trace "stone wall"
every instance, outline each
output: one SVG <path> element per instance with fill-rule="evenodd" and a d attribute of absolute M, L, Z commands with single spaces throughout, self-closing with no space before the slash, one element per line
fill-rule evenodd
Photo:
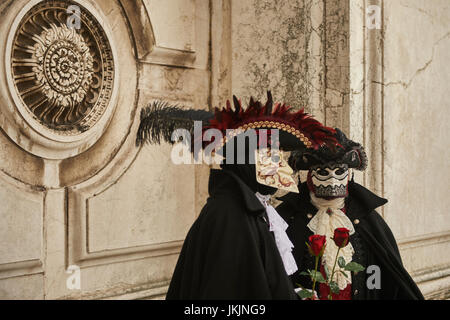
<path fill-rule="evenodd" d="M 371 189 L 389 200 L 381 212 L 396 237 L 405 265 L 428 299 L 448 298 L 450 275 L 449 235 L 448 208 L 449 155 L 445 133 L 449 130 L 447 97 L 449 76 L 447 60 L 450 46 L 449 35 L 449 20 L 450 8 L 447 1 L 350 1 L 350 133 L 353 138 L 364 143 L 370 159 L 367 173 L 358 175 L 358 179 Z M 374 19 L 379 12 L 378 24 Z"/>
<path fill-rule="evenodd" d="M 448 1 L 425 1 L 410 0 L 396 2 L 386 1 L 384 5 L 384 71 L 382 87 L 383 99 L 384 156 L 383 161 L 384 191 L 390 201 L 385 210 L 385 218 L 391 226 L 399 241 L 406 265 L 418 277 L 424 281 L 422 288 L 427 296 L 435 298 L 450 297 L 450 215 L 447 209 L 450 205 L 449 192 L 450 164 L 450 155 L 448 135 L 450 128 L 450 102 L 448 98 L 450 77 L 450 5 Z"/>
<path fill-rule="evenodd" d="M 163 99 L 183 105 L 208 108 L 210 96 L 210 5 L 208 0 L 169 0 L 162 5 L 154 1 L 135 1 L 83 0 L 68 2 L 14 0 L 0 2 L 1 48 L 7 48 L 0 58 L 1 106 L 0 191 L 1 200 L 0 213 L 0 297 L 5 299 L 118 298 L 156 298 L 164 295 L 185 236 L 205 198 L 205 169 L 198 165 L 175 166 L 170 160 L 170 146 L 135 147 L 135 138 L 141 109 L 153 99 Z M 86 81 L 78 95 L 87 95 L 92 104 L 86 109 L 73 94 L 68 107 L 74 112 L 69 115 L 60 100 L 52 99 L 70 91 L 72 81 Z M 68 5 L 75 5 L 82 9 L 74 15 L 82 18 L 80 37 L 65 31 Z M 74 114 L 83 117 L 92 109 L 99 118 L 82 126 L 69 126 Z M 72 68 L 71 75 L 78 69 L 83 77 L 65 80 L 62 68 Z M 113 63 L 108 68 L 103 66 L 110 44 Z M 71 40 L 72 51 L 62 51 L 55 47 Z M 33 43 L 33 34 L 43 37 L 47 33 L 51 40 Z M 89 18 L 98 34 L 90 34 L 85 28 Z M 39 46 L 49 47 L 48 54 L 39 59 Z M 78 273 L 80 277 L 79 288 L 68 282 Z M 28 90 L 44 102 L 28 101 Z M 96 37 L 102 37 L 104 47 L 96 48 Z M 48 81 L 49 87 L 41 87 L 36 81 Z M 41 69 L 46 72 L 42 78 L 37 77 Z M 103 60 L 99 60 L 96 54 L 103 54 Z M 98 77 L 104 86 L 99 88 Z M 23 27 L 23 35 L 17 33 Z M 90 48 L 87 54 L 83 46 Z"/>
<path fill-rule="evenodd" d="M 84 33 L 82 38 L 62 31 L 61 15 L 49 16 L 56 25 L 56 32 L 34 27 L 28 19 L 36 10 L 34 5 L 53 6 L 58 2 L 37 0 L 7 0 L 0 3 L 0 62 L 0 297 L 33 299 L 76 298 L 164 298 L 185 235 L 201 208 L 207 195 L 208 166 L 200 165 L 176 166 L 170 162 L 170 147 L 166 145 L 136 148 L 134 142 L 141 109 L 154 99 L 163 99 L 189 107 L 208 108 L 221 105 L 234 94 L 246 101 L 250 95 L 265 101 L 266 90 L 272 90 L 275 99 L 306 110 L 328 125 L 340 127 L 355 140 L 363 143 L 371 160 L 368 171 L 356 174 L 356 180 L 390 201 L 382 212 L 398 240 L 405 264 L 429 299 L 448 297 L 449 280 L 448 187 L 448 153 L 445 135 L 449 128 L 445 95 L 448 81 L 449 7 L 446 1 L 318 0 L 284 1 L 248 0 L 165 0 L 164 4 L 151 0 L 77 0 L 61 2 L 81 6 L 82 18 L 99 30 L 97 35 Z M 88 96 L 97 117 L 93 120 L 86 119 L 83 126 L 69 125 L 75 116 L 84 117 L 91 110 L 79 104 L 79 96 L 73 94 L 69 105 L 78 113 L 71 115 L 53 97 L 59 97 L 62 90 L 73 90 L 55 77 L 48 87 L 38 85 L 50 83 L 52 67 L 36 48 L 52 45 L 43 41 L 34 48 L 30 34 L 43 35 L 44 31 L 60 40 L 76 41 L 80 47 L 93 46 L 88 56 L 82 49 L 74 53 L 88 75 L 72 81 L 85 81 L 85 90 L 76 93 Z M 380 28 L 369 28 L 366 10 L 370 5 L 379 7 Z M 77 266 L 80 270 L 81 288 L 72 288 L 68 282 Z M 114 63 L 99 69 L 97 54 L 110 54 Z M 63 53 L 55 49 L 56 66 L 68 67 Z M 103 46 L 96 49 L 91 40 L 101 34 Z M 100 77 L 108 84 L 100 88 L 94 80 Z M 39 99 L 29 101 L 28 92 Z M 25 33 L 20 37 L 16 31 L 22 28 Z"/>

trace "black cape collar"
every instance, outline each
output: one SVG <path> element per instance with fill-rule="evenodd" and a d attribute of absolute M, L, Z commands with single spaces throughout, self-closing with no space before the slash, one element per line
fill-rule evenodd
<path fill-rule="evenodd" d="M 237 175 L 232 172 L 225 170 L 215 169 L 211 169 L 210 174 L 208 189 L 210 196 L 226 193 L 231 193 L 235 195 L 240 196 L 247 210 L 251 212 L 256 214 L 265 212 L 265 209 L 254 193 Z"/>
<path fill-rule="evenodd" d="M 382 198 L 376 195 L 372 192 L 361 185 L 351 180 L 348 187 L 349 195 L 346 199 L 346 205 L 348 214 L 351 219 L 359 218 L 371 212 L 377 208 L 387 203 L 387 199 Z M 284 196 L 278 198 L 279 200 L 290 203 L 294 207 L 302 211 L 312 212 L 316 213 L 317 209 L 311 204 L 310 193 L 306 183 L 303 183 L 298 186 L 299 190 L 299 194 L 295 193 L 289 193 Z"/>

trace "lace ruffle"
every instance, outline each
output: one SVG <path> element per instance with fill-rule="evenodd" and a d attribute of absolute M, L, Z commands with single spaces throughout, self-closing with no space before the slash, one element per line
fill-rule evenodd
<path fill-rule="evenodd" d="M 278 213 L 268 202 L 270 198 L 270 195 L 261 195 L 260 193 L 256 193 L 257 197 L 266 209 L 267 214 L 269 221 L 269 230 L 274 233 L 275 241 L 284 265 L 286 271 L 288 275 L 295 273 L 298 269 L 297 265 L 293 256 L 292 253 L 294 246 L 287 235 L 286 232 L 288 225 L 282 217 Z"/>
<path fill-rule="evenodd" d="M 315 197 L 313 193 L 311 193 L 311 202 L 318 210 L 318 211 L 308 224 L 308 228 L 315 234 L 325 235 L 327 239 L 325 250 L 322 259 L 322 263 L 329 272 L 331 274 L 336 257 L 339 248 L 335 245 L 332 239 L 335 228 L 346 228 L 350 231 L 350 235 L 354 234 L 355 231 L 352 223 L 350 220 L 341 209 L 345 207 L 345 198 L 338 198 L 331 200 L 324 199 Z M 336 265 L 335 269 L 335 273 L 332 280 L 336 282 L 341 290 L 345 289 L 352 282 L 351 277 L 351 272 L 345 270 Z M 352 261 L 354 250 L 352 244 L 349 242 L 347 246 L 339 250 L 339 257 L 343 257 L 346 263 Z"/>

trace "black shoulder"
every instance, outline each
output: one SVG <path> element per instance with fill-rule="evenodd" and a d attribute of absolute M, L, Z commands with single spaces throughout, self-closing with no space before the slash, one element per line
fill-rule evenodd
<path fill-rule="evenodd" d="M 361 185 L 353 181 L 351 181 L 348 186 L 350 194 L 355 199 L 363 206 L 369 211 L 375 210 L 377 208 L 386 204 L 388 201 L 387 199 L 380 197 L 368 189 Z"/>
<path fill-rule="evenodd" d="M 240 216 L 238 212 L 242 214 L 243 209 L 239 201 L 235 201 L 238 199 L 232 197 L 230 194 L 220 194 L 218 195 L 210 196 L 207 201 L 203 208 L 199 217 L 203 216 L 207 219 L 212 219 L 220 221 L 225 219 L 236 218 Z"/>
<path fill-rule="evenodd" d="M 370 228 L 372 235 L 380 241 L 384 246 L 386 248 L 392 251 L 399 259 L 401 262 L 401 257 L 395 237 L 391 229 L 385 220 L 376 210 L 372 210 L 366 217 L 369 223 Z"/>
<path fill-rule="evenodd" d="M 284 220 L 289 221 L 296 211 L 296 206 L 293 198 L 291 194 L 290 194 L 285 195 L 285 196 L 277 198 L 279 200 L 284 201 L 276 207 L 276 210 Z"/>

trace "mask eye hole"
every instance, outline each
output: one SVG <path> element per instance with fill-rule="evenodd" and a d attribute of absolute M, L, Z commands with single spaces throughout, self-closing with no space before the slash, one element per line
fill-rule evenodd
<path fill-rule="evenodd" d="M 345 173 L 346 170 L 343 168 L 339 168 L 334 172 L 338 175 L 341 175 Z"/>
<path fill-rule="evenodd" d="M 328 174 L 329 174 L 327 170 L 323 169 L 318 169 L 317 172 L 318 175 L 323 176 L 328 176 Z"/>

